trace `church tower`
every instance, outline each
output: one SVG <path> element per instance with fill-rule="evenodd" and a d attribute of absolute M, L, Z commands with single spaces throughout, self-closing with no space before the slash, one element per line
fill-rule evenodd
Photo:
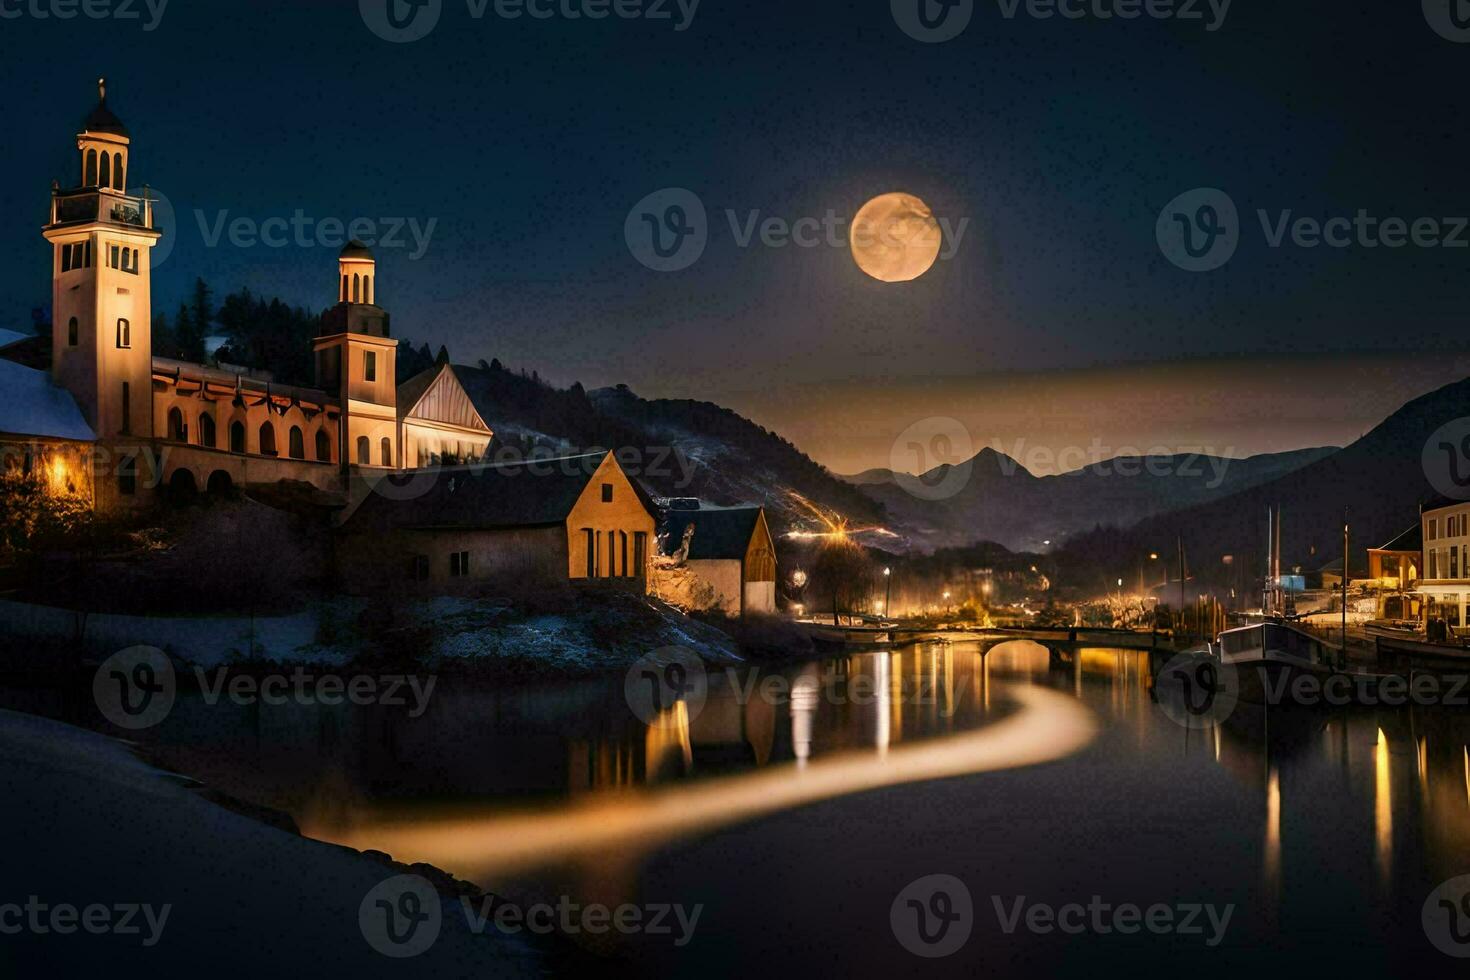
<path fill-rule="evenodd" d="M 397 341 L 390 336 L 389 314 L 377 304 L 376 262 L 370 249 L 355 239 L 339 253 L 338 304 L 323 315 L 321 332 L 314 344 L 317 386 L 340 399 L 341 410 L 341 460 L 347 464 L 380 468 L 401 466 L 397 439 L 396 368 Z"/>
<path fill-rule="evenodd" d="M 108 106 L 105 80 L 99 80 L 99 103 L 84 120 L 77 138 L 77 185 L 67 190 L 53 182 L 50 217 L 42 233 L 53 249 L 53 379 L 71 392 L 104 449 L 111 443 L 136 443 L 152 437 L 151 251 L 162 235 L 154 226 L 150 200 L 127 194 L 131 147 L 128 130 Z M 99 504 L 111 498 L 104 478 L 97 482 Z M 124 494 L 132 493 L 131 478 L 123 474 L 118 481 Z"/>

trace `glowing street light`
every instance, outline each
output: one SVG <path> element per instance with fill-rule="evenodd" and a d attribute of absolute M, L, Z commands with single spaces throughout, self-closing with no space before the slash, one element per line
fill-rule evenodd
<path fill-rule="evenodd" d="M 886 567 L 882 570 L 887 584 L 886 595 L 883 610 L 883 615 L 886 616 L 890 615 L 891 605 L 891 598 L 892 576 L 890 567 Z"/>

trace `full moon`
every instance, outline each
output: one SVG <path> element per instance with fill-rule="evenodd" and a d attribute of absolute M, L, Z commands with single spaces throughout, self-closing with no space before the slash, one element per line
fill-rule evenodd
<path fill-rule="evenodd" d="M 875 197 L 863 206 L 853 220 L 850 235 L 851 250 L 856 264 L 868 275 L 882 282 L 904 282 L 917 279 L 930 269 L 938 257 L 942 240 L 941 230 L 928 205 L 916 196 L 900 192 L 892 192 Z"/>

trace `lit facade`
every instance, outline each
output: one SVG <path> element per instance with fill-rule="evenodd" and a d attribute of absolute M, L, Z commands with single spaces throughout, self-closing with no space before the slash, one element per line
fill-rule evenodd
<path fill-rule="evenodd" d="M 333 289 L 338 302 L 323 317 L 320 335 L 314 340 L 315 387 L 277 385 L 266 375 L 154 357 L 152 350 L 151 255 L 160 238 L 148 196 L 127 193 L 133 146 L 128 130 L 107 106 L 105 86 L 98 105 L 87 117 L 77 138 L 77 187 L 53 185 L 50 215 L 42 234 L 53 249 L 52 379 L 69 393 L 95 435 L 94 502 L 100 510 L 146 503 L 149 488 L 165 487 L 180 495 L 285 480 L 307 483 L 327 492 L 346 493 L 355 474 L 437 465 L 447 458 L 472 461 L 485 455 L 493 433 L 472 406 L 449 365 L 439 365 L 400 388 L 396 374 L 397 340 L 391 336 L 389 315 L 379 304 L 378 275 L 371 250 L 354 241 L 339 254 Z M 407 389 L 412 403 L 400 405 L 400 392 Z"/>

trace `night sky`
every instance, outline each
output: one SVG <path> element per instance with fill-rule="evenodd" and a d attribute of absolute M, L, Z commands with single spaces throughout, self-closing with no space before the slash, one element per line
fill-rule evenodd
<path fill-rule="evenodd" d="M 948 43 L 920 44 L 900 30 L 886 0 L 859 3 L 702 0 L 688 26 L 673 0 L 661 20 L 472 17 L 466 0 L 444 0 L 439 26 L 416 43 L 389 44 L 367 28 L 356 0 L 171 1 L 153 31 L 145 0 L 131 0 L 141 20 L 35 18 L 54 0 L 1 0 L 0 71 L 7 97 L 0 200 L 11 219 L 0 241 L 0 308 L 14 327 L 49 300 L 49 256 L 40 236 L 51 179 L 76 183 L 73 136 L 106 74 L 111 106 L 133 131 L 132 183 L 161 190 L 177 214 L 172 252 L 155 273 L 155 308 L 172 312 L 197 275 L 223 293 L 242 286 L 319 310 L 334 300 L 335 248 L 206 243 L 219 217 L 403 218 L 434 229 L 425 249 L 379 247 L 381 295 L 398 336 L 449 347 L 459 362 L 495 357 L 562 383 L 629 384 L 644 396 L 707 397 L 754 416 L 841 472 L 887 464 L 893 435 L 928 415 L 963 419 L 979 445 L 1013 440 L 1112 447 L 1205 446 L 1235 454 L 1348 441 L 1407 398 L 1467 374 L 1470 228 L 1455 247 L 1269 247 L 1256 213 L 1450 219 L 1470 212 L 1463 184 L 1470 139 L 1464 90 L 1470 50 L 1432 31 L 1419 3 L 1236 1 L 1217 31 L 1206 20 L 1007 18 L 998 0 L 978 1 L 969 28 Z M 739 246 L 726 218 L 851 216 L 868 197 L 895 189 L 918 195 L 952 223 L 969 222 L 955 254 L 913 284 L 882 284 L 861 274 L 844 248 Z M 1154 228 L 1165 203 L 1196 186 L 1224 189 L 1239 209 L 1239 249 L 1222 269 L 1186 273 L 1164 258 Z M 709 247 L 689 269 L 659 274 L 633 260 L 623 234 L 633 204 L 666 186 L 694 190 L 707 210 Z"/>

